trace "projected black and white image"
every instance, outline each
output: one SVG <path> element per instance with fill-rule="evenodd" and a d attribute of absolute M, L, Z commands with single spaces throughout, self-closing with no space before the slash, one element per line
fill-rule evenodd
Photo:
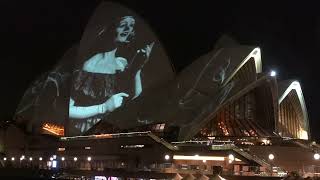
<path fill-rule="evenodd" d="M 77 45 L 75 45 L 67 51 L 53 69 L 49 71 L 44 73 L 31 84 L 24 94 L 18 107 L 15 114 L 15 118 L 18 123 L 28 122 L 28 131 L 35 131 L 45 133 L 45 134 L 64 135 L 64 133 L 58 133 L 55 131 L 48 131 L 43 129 L 43 125 L 50 124 L 59 127 L 63 128 L 68 110 L 68 104 L 70 93 L 70 82 L 72 74 L 71 73 L 74 58 L 77 51 Z"/>
<path fill-rule="evenodd" d="M 135 46 L 135 41 L 139 41 L 136 37 L 136 28 L 137 24 L 136 19 L 132 16 L 123 16 L 99 30 L 95 37 L 105 39 L 105 48 L 103 52 L 97 52 L 83 62 L 74 72 L 73 86 L 71 93 L 69 107 L 69 116 L 76 131 L 81 133 L 86 131 L 99 121 L 118 108 L 127 102 L 139 97 L 143 90 L 143 82 L 142 77 L 144 65 L 148 62 L 155 42 L 149 42 L 145 44 L 140 48 Z M 104 42 L 99 40 L 99 43 Z"/>
<path fill-rule="evenodd" d="M 80 40 L 76 43 L 58 60 L 54 69 L 49 70 L 30 85 L 19 104 L 14 119 L 21 124 L 26 124 L 28 132 L 35 132 L 59 136 L 71 136 L 89 133 L 89 128 L 93 131 L 98 122 L 103 121 L 110 124 L 110 127 L 117 127 L 111 115 L 117 114 L 128 115 L 120 112 L 130 109 L 140 114 L 145 107 L 137 106 L 145 98 L 153 99 L 155 90 L 165 86 L 174 79 L 175 75 L 172 65 L 161 43 L 151 28 L 139 15 L 124 7 L 115 3 L 106 2 L 101 4 L 97 7 L 85 28 Z M 131 121 L 139 124 L 134 117 Z M 123 121 L 126 125 L 130 121 Z"/>

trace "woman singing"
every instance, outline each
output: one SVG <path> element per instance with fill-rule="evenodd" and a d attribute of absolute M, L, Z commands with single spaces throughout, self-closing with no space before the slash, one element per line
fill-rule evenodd
<path fill-rule="evenodd" d="M 141 49 L 136 49 L 133 53 L 128 49 L 133 41 L 135 34 L 135 29 L 136 23 L 134 17 L 130 16 L 123 16 L 115 25 L 108 28 L 104 28 L 97 33 L 97 37 L 102 36 L 107 33 L 109 33 L 109 40 L 111 45 L 108 51 L 102 52 L 98 52 L 84 61 L 74 73 L 74 82 L 71 94 L 69 106 L 69 116 L 75 132 L 73 133 L 82 133 L 86 131 L 111 112 L 123 105 L 124 101 L 128 100 L 132 100 L 138 97 L 142 91 L 142 87 L 141 72 L 144 65 L 148 60 L 153 46 L 153 43 L 147 45 Z"/>

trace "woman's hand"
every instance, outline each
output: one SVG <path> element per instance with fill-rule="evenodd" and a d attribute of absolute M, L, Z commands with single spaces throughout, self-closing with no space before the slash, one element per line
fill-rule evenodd
<path fill-rule="evenodd" d="M 140 52 L 144 53 L 144 54 L 148 59 L 150 56 L 151 52 L 154 45 L 154 42 L 150 43 L 152 44 L 146 45 L 146 47 L 142 49 L 140 49 Z"/>
<path fill-rule="evenodd" d="M 89 106 L 77 106 L 75 105 L 75 101 L 71 98 L 70 97 L 69 108 L 69 117 L 79 119 L 87 118 L 95 116 L 99 114 L 103 114 L 107 112 L 111 112 L 118 108 L 122 105 L 124 96 L 125 97 L 129 97 L 129 95 L 125 93 L 117 93 L 119 94 L 115 94 L 109 98 L 106 102 L 101 104 Z"/>
<path fill-rule="evenodd" d="M 123 101 L 124 96 L 125 97 L 129 97 L 129 95 L 125 93 L 117 93 L 119 94 L 115 94 L 108 99 L 103 105 L 104 105 L 103 107 L 103 111 L 106 112 L 106 111 L 111 112 L 118 108 L 122 105 Z"/>

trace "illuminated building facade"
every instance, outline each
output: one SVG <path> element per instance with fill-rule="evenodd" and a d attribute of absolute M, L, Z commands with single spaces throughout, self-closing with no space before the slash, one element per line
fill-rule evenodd
<path fill-rule="evenodd" d="M 280 84 L 281 89 L 279 101 L 279 113 L 278 130 L 281 135 L 300 139 L 309 139 L 310 135 L 309 130 L 309 126 L 307 110 L 305 104 L 304 99 L 301 88 L 299 82 L 295 81 L 287 81 Z"/>

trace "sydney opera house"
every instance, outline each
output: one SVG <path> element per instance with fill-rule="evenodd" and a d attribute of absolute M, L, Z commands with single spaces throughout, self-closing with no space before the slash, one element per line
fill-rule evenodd
<path fill-rule="evenodd" d="M 287 172 L 296 171 L 302 174 L 314 175 L 320 172 L 320 164 L 318 151 L 320 146 L 310 140 L 310 132 L 308 115 L 301 87 L 298 81 L 292 80 L 278 81 L 277 77 L 263 71 L 260 47 L 239 44 L 228 37 L 222 37 L 211 51 L 195 60 L 181 71 L 177 72 L 172 65 L 165 49 L 151 28 L 137 14 L 126 8 L 114 3 L 102 3 L 95 11 L 83 33 L 81 40 L 67 51 L 55 67 L 35 80 L 26 91 L 19 104 L 12 124 L 1 130 L 1 165 L 14 167 L 29 166 L 47 170 L 58 169 L 70 174 L 88 176 L 122 177 L 163 179 L 176 176 L 196 176 L 200 174 L 209 176 L 219 171 L 222 176 L 284 176 Z"/>

